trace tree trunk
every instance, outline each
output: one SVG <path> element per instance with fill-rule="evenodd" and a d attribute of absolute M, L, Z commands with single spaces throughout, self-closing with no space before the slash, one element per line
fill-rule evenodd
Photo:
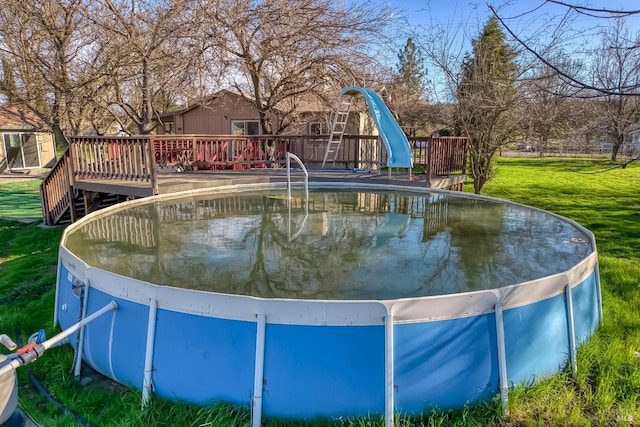
<path fill-rule="evenodd" d="M 612 151 L 611 159 L 612 161 L 616 161 L 619 150 L 622 146 L 624 141 L 624 137 L 623 135 L 619 135 L 615 140 L 613 144 Z"/>
<path fill-rule="evenodd" d="M 59 124 L 53 124 L 52 129 L 53 136 L 54 140 L 54 146 L 56 151 L 60 150 L 65 149 L 70 145 L 64 134 Z"/>

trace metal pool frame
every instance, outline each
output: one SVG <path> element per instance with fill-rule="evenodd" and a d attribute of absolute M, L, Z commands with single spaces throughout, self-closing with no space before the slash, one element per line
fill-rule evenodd
<path fill-rule="evenodd" d="M 226 193 L 285 188 L 283 183 L 233 185 L 135 200 L 96 212 L 67 228 L 60 244 L 54 322 L 64 328 L 113 300 L 119 309 L 83 327 L 70 341 L 77 354 L 76 375 L 82 359 L 99 372 L 123 384 L 142 390 L 144 406 L 152 393 L 164 398 L 204 405 L 219 400 L 250 406 L 253 426 L 259 426 L 263 416 L 302 418 L 384 415 L 387 426 L 392 426 L 395 414 L 419 414 L 431 408 L 448 409 L 490 400 L 499 394 L 506 413 L 509 387 L 529 383 L 569 367 L 576 372 L 576 347 L 591 336 L 602 319 L 601 295 L 595 239 L 590 232 L 569 219 L 562 219 L 590 237 L 593 252 L 569 270 L 535 280 L 494 289 L 446 295 L 390 300 L 343 301 L 272 299 L 198 291 L 158 285 L 115 274 L 88 265 L 65 247 L 67 236 L 87 222 L 127 207 L 204 193 Z M 443 193 L 459 197 L 490 198 L 414 187 L 373 184 L 313 182 L 310 187 L 373 190 L 393 189 L 421 194 Z M 528 210 L 533 208 L 502 201 Z"/>

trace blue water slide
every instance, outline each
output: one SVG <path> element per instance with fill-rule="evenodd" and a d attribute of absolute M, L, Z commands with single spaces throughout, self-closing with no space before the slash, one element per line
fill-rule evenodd
<path fill-rule="evenodd" d="M 358 93 L 362 94 L 366 101 L 374 121 L 388 154 L 387 167 L 405 168 L 409 168 L 413 167 L 412 151 L 411 147 L 406 136 L 395 119 L 393 115 L 379 95 L 373 89 L 354 86 L 350 86 L 342 88 L 341 95 L 354 95 Z"/>

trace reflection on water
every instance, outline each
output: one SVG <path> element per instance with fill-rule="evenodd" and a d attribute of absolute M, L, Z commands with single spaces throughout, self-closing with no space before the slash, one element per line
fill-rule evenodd
<path fill-rule="evenodd" d="M 440 195 L 388 192 L 312 192 L 307 204 L 303 194 L 294 194 L 290 207 L 283 193 L 238 193 L 152 203 L 114 213 L 87 223 L 67 237 L 66 247 L 89 264 L 112 272 L 157 284 L 227 293 L 268 297 L 322 299 L 390 299 L 443 294 L 494 288 L 540 278 L 569 269 L 593 251 L 588 237 L 570 224 L 546 213 L 494 202 Z"/>

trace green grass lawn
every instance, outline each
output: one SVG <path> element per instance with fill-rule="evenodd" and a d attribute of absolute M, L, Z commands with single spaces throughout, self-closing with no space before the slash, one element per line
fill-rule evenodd
<path fill-rule="evenodd" d="M 632 163 L 625 170 L 604 159 L 525 158 L 499 158 L 496 168 L 497 176 L 484 187 L 484 195 L 507 199 L 544 209 L 570 218 L 593 231 L 597 238 L 603 297 L 604 322 L 589 342 L 579 348 L 578 355 L 578 374 L 560 373 L 527 389 L 519 388 L 509 394 L 510 417 L 501 418 L 498 402 L 456 412 L 398 420 L 399 426 L 482 426 L 486 425 L 507 426 L 640 426 L 640 164 Z M 52 351 L 30 366 L 50 391 L 76 412 L 99 426 L 250 426 L 250 416 L 246 410 L 226 405 L 202 408 L 155 400 L 144 411 L 140 410 L 141 394 L 97 379 L 84 387 L 74 382 L 69 372 L 73 355 L 69 347 L 60 347 Z M 43 326 L 52 334 L 55 273 L 57 249 L 63 228 L 43 228 L 38 225 L 0 219 L 0 320 L 0 333 L 28 335 Z M 0 184 L 1 218 L 41 218 L 37 182 Z M 27 409 L 47 426 L 64 426 L 75 425 L 69 415 L 62 416 L 33 392 L 23 368 L 20 372 L 21 398 Z M 298 423 L 268 420 L 267 426 L 290 426 L 295 425 L 382 426 L 381 417 L 363 419 Z M 469 183 L 464 190 L 473 191 Z"/>
<path fill-rule="evenodd" d="M 42 213 L 39 192 L 40 179 L 29 179 L 5 183 L 0 184 L 0 219 L 16 219 L 24 221 L 42 220 Z"/>
<path fill-rule="evenodd" d="M 486 185 L 485 194 L 534 206 L 571 218 L 592 231 L 596 235 L 603 297 L 603 324 L 587 345 L 580 347 L 578 358 L 578 374 L 575 379 L 568 375 L 557 375 L 528 390 L 518 390 L 510 395 L 511 423 L 521 422 L 527 425 L 640 425 L 640 164 L 634 163 L 623 169 L 607 160 L 595 159 L 536 158 L 532 159 L 504 158 L 498 161 L 496 178 Z"/>

